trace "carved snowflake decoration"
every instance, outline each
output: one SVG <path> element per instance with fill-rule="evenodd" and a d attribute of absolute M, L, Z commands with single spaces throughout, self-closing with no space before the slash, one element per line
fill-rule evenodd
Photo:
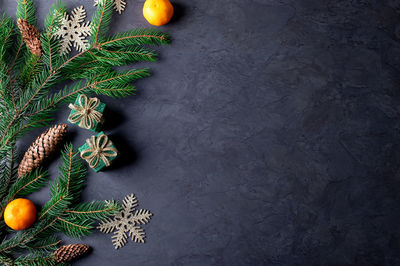
<path fill-rule="evenodd" d="M 126 4 L 125 0 L 114 0 L 114 9 L 120 14 L 125 10 Z M 99 1 L 101 0 L 94 0 L 94 6 L 97 6 Z"/>
<path fill-rule="evenodd" d="M 127 234 L 131 237 L 132 241 L 144 243 L 145 241 L 145 232 L 140 226 L 148 223 L 152 215 L 150 211 L 143 209 L 136 210 L 137 205 L 138 207 L 138 202 L 134 194 L 132 194 L 125 197 L 122 204 L 123 208 L 120 214 L 116 215 L 111 219 L 107 219 L 101 223 L 97 228 L 104 233 L 109 233 L 114 232 L 112 239 L 113 244 L 116 249 L 123 247 L 127 242 Z"/>
<path fill-rule="evenodd" d="M 74 8 L 70 17 L 68 14 L 64 14 L 59 30 L 56 33 L 60 40 L 61 48 L 61 54 L 65 54 L 71 51 L 71 46 L 73 45 L 75 49 L 81 52 L 87 49 L 88 45 L 88 40 L 85 39 L 86 36 L 90 35 L 91 29 L 90 22 L 83 23 L 86 17 L 86 12 L 83 6 Z"/>

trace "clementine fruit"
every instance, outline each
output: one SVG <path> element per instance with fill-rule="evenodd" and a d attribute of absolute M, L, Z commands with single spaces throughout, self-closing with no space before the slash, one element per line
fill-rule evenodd
<path fill-rule="evenodd" d="M 167 24 L 171 19 L 173 15 L 174 11 L 174 9 L 172 5 L 169 0 L 146 0 L 143 7 L 143 14 L 147 21 L 151 24 L 155 26 L 159 26 Z"/>
<path fill-rule="evenodd" d="M 15 230 L 21 230 L 29 228 L 36 220 L 36 208 L 34 204 L 28 199 L 19 198 L 9 202 L 4 211 L 4 220 L 7 225 L 11 228 Z"/>

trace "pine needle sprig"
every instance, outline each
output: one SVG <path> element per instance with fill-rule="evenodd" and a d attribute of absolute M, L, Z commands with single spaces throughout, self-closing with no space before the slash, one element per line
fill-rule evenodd
<path fill-rule="evenodd" d="M 108 32 L 112 17 L 113 11 L 113 7 L 114 3 L 113 0 L 99 0 L 98 3 L 97 9 L 94 14 L 91 20 L 92 22 L 91 26 L 92 28 L 91 37 L 91 41 L 93 45 L 93 46 L 97 46 L 99 42 L 103 40 L 106 36 L 107 31 Z"/>
<path fill-rule="evenodd" d="M 101 76 L 96 76 L 92 77 L 92 85 L 90 85 L 94 90 L 97 94 L 103 94 L 112 97 L 125 97 L 131 95 L 135 93 L 135 87 L 130 83 L 140 78 L 149 77 L 150 73 L 148 68 L 136 70 L 136 69 L 127 71 L 115 72 L 108 73 Z"/>
<path fill-rule="evenodd" d="M 27 245 L 28 250 L 34 253 L 38 253 L 41 254 L 51 252 L 57 249 L 59 244 L 61 243 L 61 239 L 60 241 L 56 236 L 50 236 L 50 237 L 38 240 L 38 241 L 31 243 Z"/>
<path fill-rule="evenodd" d="M 26 64 L 19 75 L 19 76 L 16 82 L 21 81 L 25 88 L 30 86 L 32 81 L 37 75 L 43 71 L 44 64 L 43 63 L 39 57 L 33 54 L 29 54 L 26 60 Z"/>
<path fill-rule="evenodd" d="M 94 56 L 93 60 L 97 59 L 97 61 L 105 65 L 116 66 L 121 66 L 137 62 L 144 61 L 153 61 L 153 62 L 157 60 L 157 54 L 153 51 L 149 49 L 141 47 L 135 46 L 130 46 L 116 49 L 114 48 L 100 48 L 94 52 Z"/>
<path fill-rule="evenodd" d="M 121 209 L 121 204 L 118 202 L 112 200 L 110 201 L 93 201 L 89 203 L 82 203 L 78 204 L 73 208 L 66 211 L 69 217 L 76 219 L 102 220 L 114 215 L 118 214 Z"/>
<path fill-rule="evenodd" d="M 33 193 L 39 190 L 46 185 L 47 182 L 49 177 L 48 171 L 44 171 L 39 168 L 34 171 L 24 175 L 22 178 L 20 178 L 13 184 L 9 190 L 8 196 L 6 197 L 8 202 L 18 197 L 22 197 Z"/>
<path fill-rule="evenodd" d="M 93 228 L 95 228 L 94 227 L 90 225 L 94 222 L 92 221 L 87 219 L 81 220 L 69 217 L 58 217 L 58 219 L 57 230 L 70 237 L 79 239 L 85 236 L 88 236 Z"/>
<path fill-rule="evenodd" d="M 55 259 L 53 255 L 42 255 L 38 256 L 34 254 L 30 254 L 25 256 L 16 259 L 12 261 L 12 265 L 21 266 L 48 266 L 65 265 L 63 264 L 58 264 Z"/>
<path fill-rule="evenodd" d="M 119 33 L 114 35 L 115 36 L 105 38 L 103 42 L 100 45 L 100 47 L 105 48 L 121 48 L 132 45 L 152 45 L 156 44 L 160 45 L 169 44 L 171 40 L 169 35 L 154 29 L 135 29 L 123 33 Z"/>
<path fill-rule="evenodd" d="M 44 51 L 43 60 L 50 70 L 50 73 L 54 68 L 58 68 L 63 63 L 67 60 L 67 56 L 60 54 L 61 45 L 56 35 L 58 30 L 61 25 L 64 14 L 67 12 L 66 6 L 60 0 L 56 0 L 58 1 L 52 5 L 47 16 L 45 20 L 45 31 L 42 35 L 43 49 Z"/>
<path fill-rule="evenodd" d="M 29 24 L 34 25 L 32 26 L 36 25 L 35 5 L 33 0 L 18 0 L 17 3 L 17 14 L 16 12 L 17 19 L 22 19 L 26 20 Z"/>
<path fill-rule="evenodd" d="M 13 20 L 9 17 L 7 17 L 4 13 L 3 15 L 0 22 L 0 37 L 2 41 L 0 45 L 0 58 L 2 59 L 2 63 L 5 64 L 10 61 L 10 56 L 11 52 L 11 47 L 14 41 L 12 37 L 13 37 L 14 31 L 15 29 Z"/>
<path fill-rule="evenodd" d="M 59 167 L 60 175 L 50 186 L 50 194 L 51 200 L 44 205 L 38 219 L 39 220 L 47 215 L 58 217 L 75 201 L 79 200 L 81 191 L 83 188 L 87 172 L 86 167 L 84 167 L 83 163 L 79 156 L 77 156 L 77 152 L 73 150 L 72 144 L 67 144 L 64 151 L 62 151 L 62 158 L 61 156 L 62 163 Z"/>
<path fill-rule="evenodd" d="M 0 199 L 4 199 L 9 192 L 10 187 L 12 186 L 17 179 L 17 175 L 18 167 L 16 163 L 17 161 L 17 153 L 14 146 L 14 148 L 9 151 L 10 155 L 5 157 L 1 163 L 3 167 L 0 174 L 4 178 L 0 179 Z"/>
<path fill-rule="evenodd" d="M 11 78 L 8 73 L 8 68 L 6 64 L 2 62 L 0 62 L 0 92 L 1 98 L 0 102 L 4 113 L 9 114 L 10 112 L 14 107 L 13 103 L 14 103 L 10 85 L 11 81 L 10 78 Z"/>

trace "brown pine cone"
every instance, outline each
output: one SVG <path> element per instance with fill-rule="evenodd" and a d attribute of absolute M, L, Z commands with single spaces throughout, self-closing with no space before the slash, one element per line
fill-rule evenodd
<path fill-rule="evenodd" d="M 41 165 L 48 158 L 52 155 L 52 154 L 58 147 L 66 133 L 67 129 L 67 124 L 59 124 L 50 128 L 39 136 L 32 144 L 26 152 L 19 166 L 18 171 L 18 176 L 19 178 L 35 169 Z"/>
<path fill-rule="evenodd" d="M 59 263 L 71 262 L 73 260 L 83 256 L 84 255 L 89 251 L 90 247 L 90 246 L 82 244 L 69 244 L 71 245 L 66 245 L 62 246 L 55 251 L 54 254 L 56 262 Z"/>
<path fill-rule="evenodd" d="M 22 19 L 18 19 L 17 24 L 20 31 L 23 39 L 28 47 L 32 53 L 40 57 L 42 53 L 42 46 L 40 38 L 40 34 L 38 30 L 27 22 L 26 20 Z"/>

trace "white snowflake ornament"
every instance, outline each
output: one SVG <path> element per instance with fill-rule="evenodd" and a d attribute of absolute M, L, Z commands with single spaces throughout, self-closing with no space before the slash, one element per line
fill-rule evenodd
<path fill-rule="evenodd" d="M 89 35 L 91 31 L 90 22 L 83 23 L 86 17 L 86 12 L 83 6 L 73 8 L 72 14 L 69 16 L 68 14 L 64 14 L 59 30 L 56 33 L 60 40 L 61 46 L 61 54 L 65 54 L 71 51 L 71 46 L 73 45 L 77 51 L 82 52 L 88 48 L 88 41 L 85 37 Z"/>
<path fill-rule="evenodd" d="M 114 9 L 120 14 L 125 10 L 126 4 L 125 0 L 113 0 L 114 2 Z M 97 6 L 100 0 L 94 0 L 94 6 Z"/>
<path fill-rule="evenodd" d="M 134 194 L 132 194 L 125 197 L 122 204 L 123 208 L 120 214 L 116 215 L 111 219 L 107 219 L 99 224 L 98 228 L 101 232 L 105 233 L 109 233 L 114 232 L 112 239 L 113 244 L 116 249 L 123 247 L 127 242 L 127 234 L 131 237 L 132 241 L 144 243 L 145 241 L 145 232 L 140 226 L 148 223 L 152 215 L 150 211 L 143 209 L 136 210 L 137 205 L 138 207 L 138 202 Z"/>

